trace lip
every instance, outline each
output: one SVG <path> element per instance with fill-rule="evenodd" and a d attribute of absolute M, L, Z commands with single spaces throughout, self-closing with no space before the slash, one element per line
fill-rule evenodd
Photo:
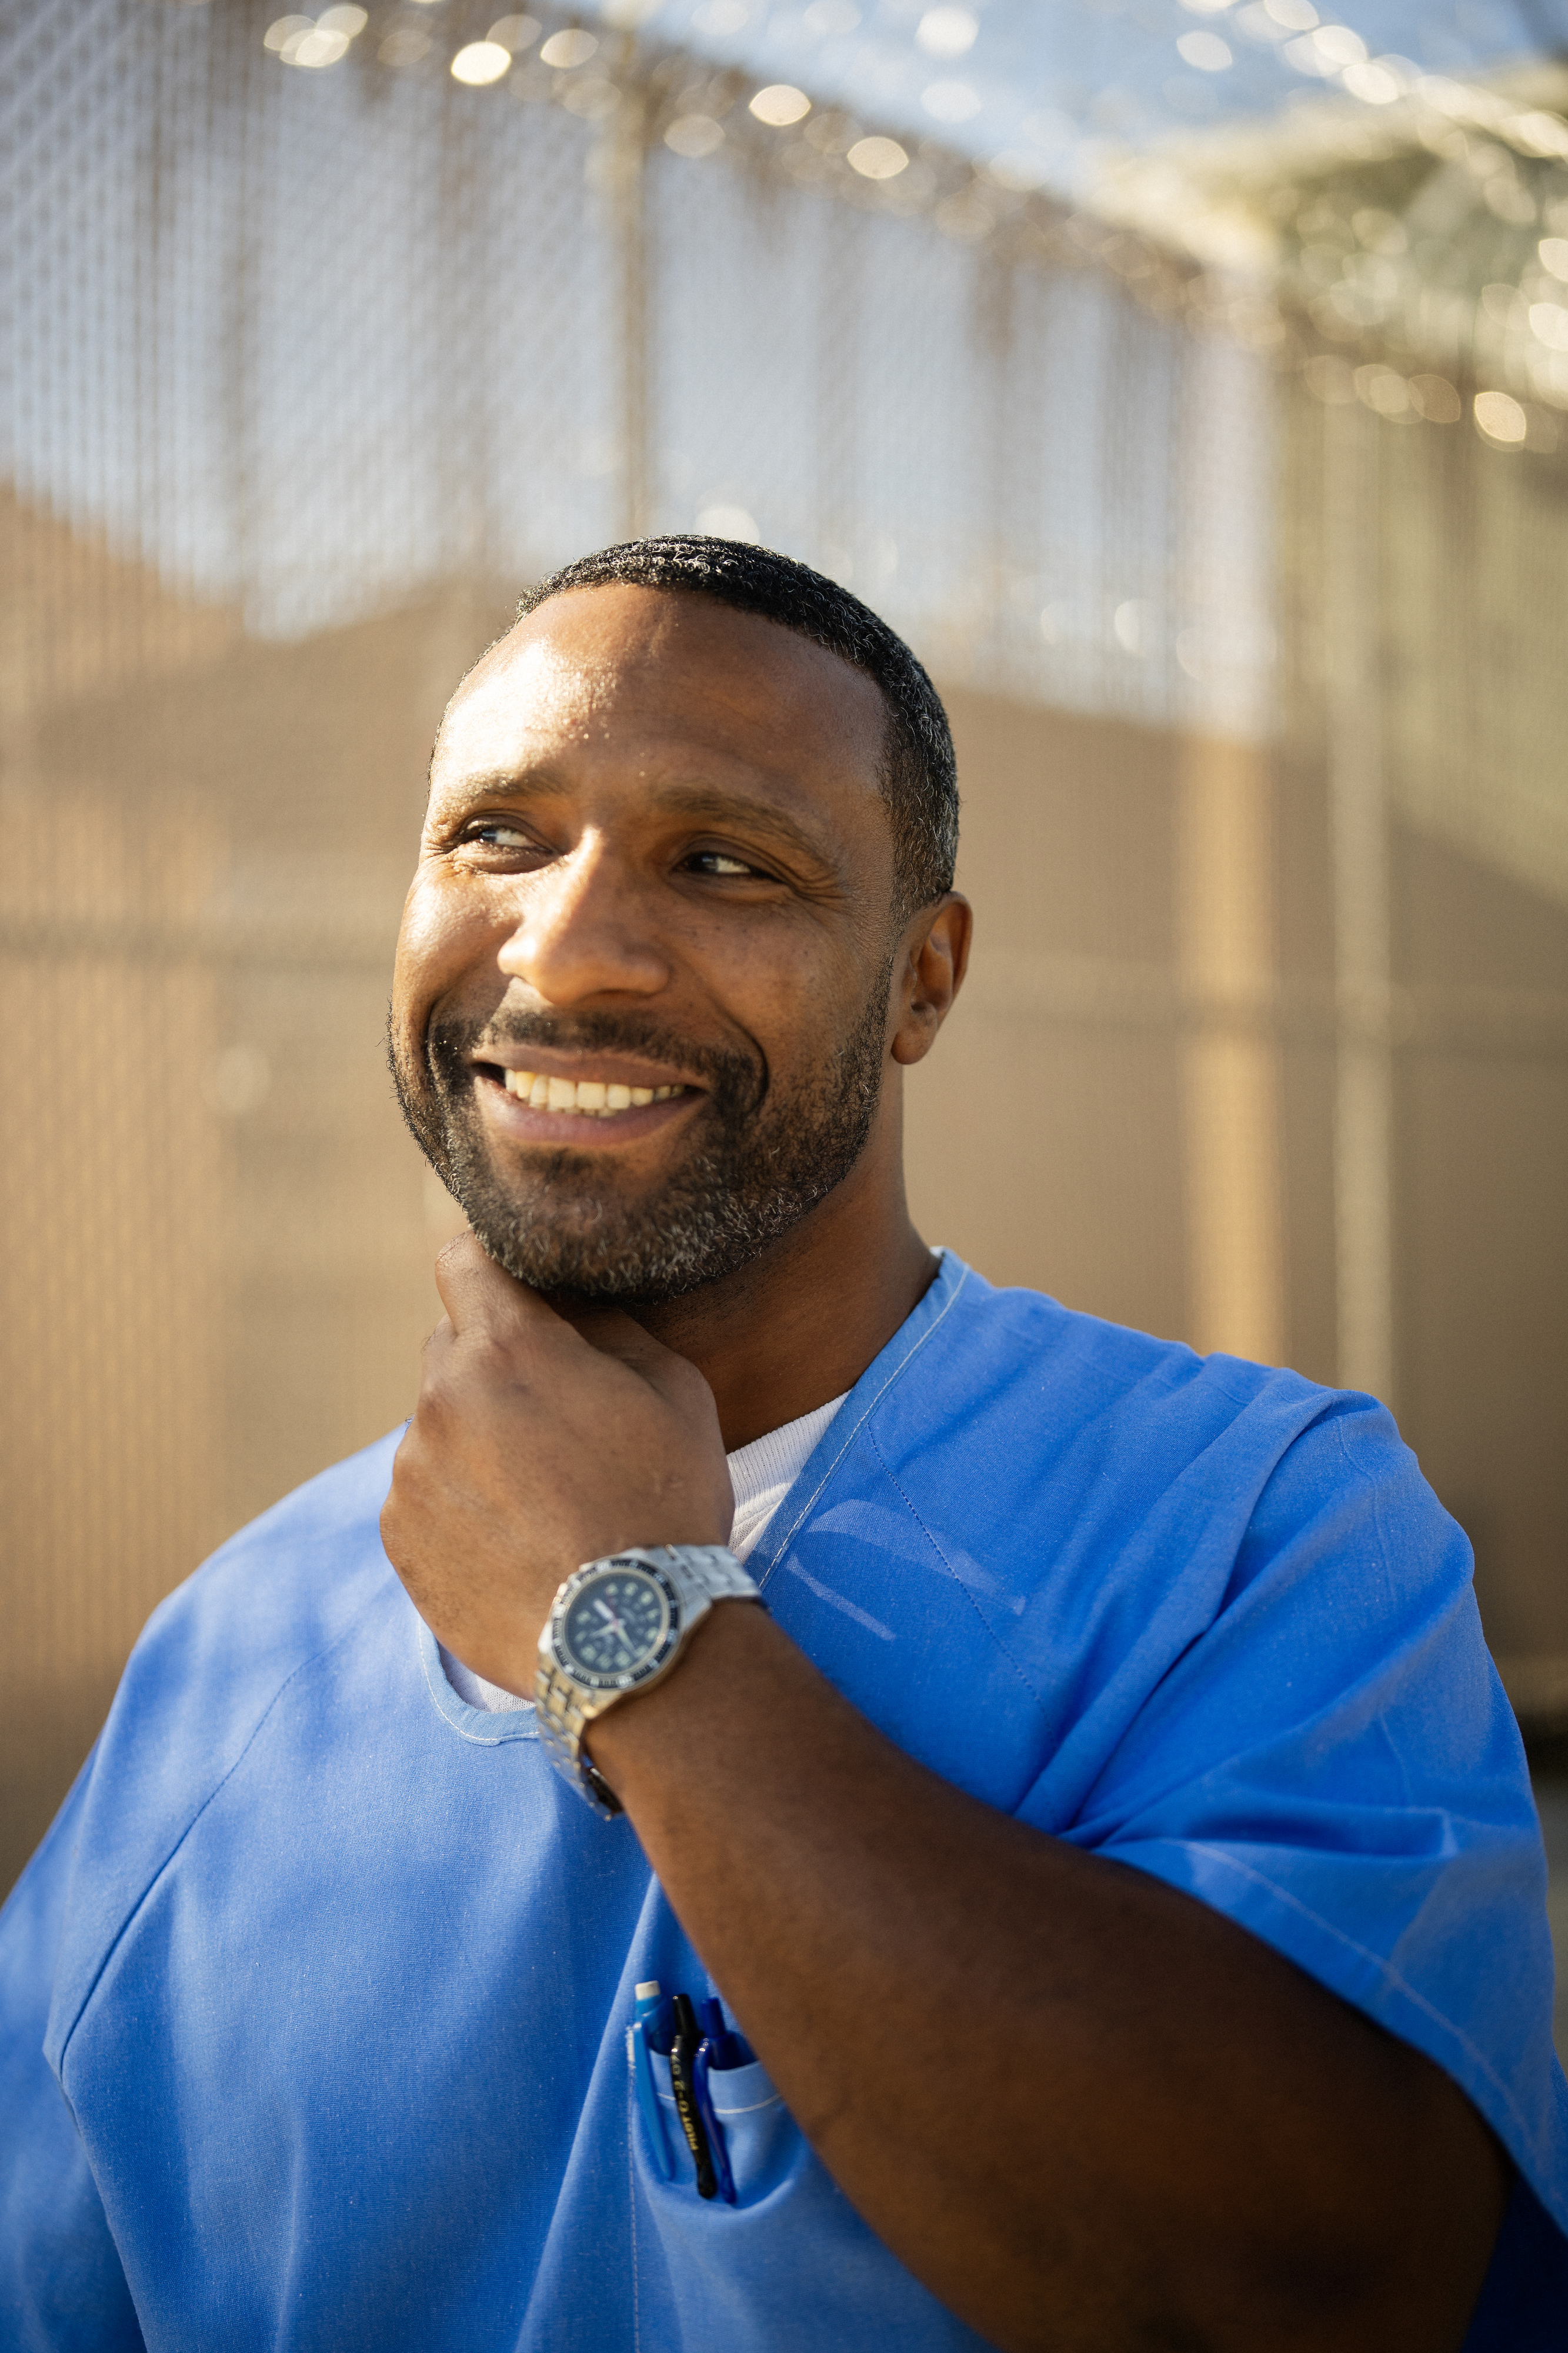
<path fill-rule="evenodd" d="M 486 1052 L 474 1052 L 468 1060 L 481 1079 L 488 1069 L 527 1070 L 547 1076 L 650 1089 L 679 1084 L 698 1092 L 706 1092 L 700 1080 L 677 1068 L 643 1063 L 632 1057 L 592 1053 L 568 1054 L 542 1048 L 528 1049 L 508 1046 Z"/>
<path fill-rule="evenodd" d="M 603 1151 L 639 1142 L 689 1115 L 706 1097 L 706 1091 L 661 1072 L 652 1077 L 644 1074 L 646 1067 L 587 1057 L 574 1061 L 568 1071 L 556 1057 L 554 1075 L 638 1086 L 686 1084 L 690 1092 L 647 1105 L 630 1107 L 607 1118 L 536 1109 L 519 1099 L 480 1065 L 475 1071 L 475 1098 L 488 1124 L 507 1144 L 528 1146 L 565 1145 L 580 1150 Z M 501 1063 L 485 1057 L 492 1068 L 530 1069 L 551 1075 L 546 1058 L 532 1056 Z"/>

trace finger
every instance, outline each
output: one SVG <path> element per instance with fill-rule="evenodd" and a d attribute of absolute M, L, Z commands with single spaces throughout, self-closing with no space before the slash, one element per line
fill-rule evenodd
<path fill-rule="evenodd" d="M 426 1336 L 422 1345 L 422 1356 L 428 1357 L 437 1356 L 445 1351 L 454 1335 L 450 1320 L 444 1315 Z"/>
<path fill-rule="evenodd" d="M 689 1404 L 693 1384 L 706 1393 L 709 1387 L 696 1366 L 653 1336 L 630 1314 L 608 1303 L 579 1302 L 560 1309 L 561 1318 L 599 1353 L 611 1356 L 637 1373 L 668 1402 Z"/>
<path fill-rule="evenodd" d="M 557 1294 L 551 1303 L 561 1320 L 601 1352 L 632 1358 L 641 1345 L 659 1349 L 663 1345 L 653 1340 L 631 1314 L 610 1301 L 588 1299 L 569 1294 Z"/>
<path fill-rule="evenodd" d="M 454 1331 L 459 1335 L 475 1327 L 495 1329 L 521 1323 L 536 1329 L 559 1321 L 546 1301 L 496 1263 L 470 1232 L 446 1244 L 435 1261 L 435 1283 Z"/>

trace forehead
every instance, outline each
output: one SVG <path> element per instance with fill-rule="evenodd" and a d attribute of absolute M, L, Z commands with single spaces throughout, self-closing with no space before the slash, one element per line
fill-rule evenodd
<path fill-rule="evenodd" d="M 562 779 L 607 764 L 648 774 L 694 769 L 713 779 L 731 774 L 752 788 L 769 783 L 859 795 L 878 792 L 887 721 L 886 706 L 875 682 L 828 650 L 757 615 L 737 612 L 707 596 L 615 584 L 552 597 L 515 627 L 465 680 L 443 723 L 432 770 L 437 790 L 484 776 L 500 779 L 547 767 Z"/>

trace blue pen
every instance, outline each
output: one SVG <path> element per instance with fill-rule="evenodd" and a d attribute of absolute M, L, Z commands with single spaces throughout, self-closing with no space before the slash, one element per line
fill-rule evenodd
<path fill-rule="evenodd" d="M 668 2058 L 671 2051 L 675 2031 L 675 2005 L 673 1997 L 658 1993 L 658 1981 L 648 1981 L 650 1989 L 638 2013 L 645 2026 L 647 2049 L 651 2052 Z"/>
<path fill-rule="evenodd" d="M 710 2064 L 713 2072 L 723 2072 L 755 2063 L 753 2052 L 742 2034 L 725 2026 L 721 2002 L 716 1998 L 708 1998 L 697 2006 L 705 2038 L 711 2047 Z"/>
<path fill-rule="evenodd" d="M 650 2051 L 658 2049 L 664 2016 L 669 2006 L 657 1980 L 639 1983 L 635 1989 L 635 2019 L 631 2029 L 634 2082 L 653 2161 L 661 2178 L 668 2182 L 675 2178 L 674 2166 L 649 2057 Z"/>
<path fill-rule="evenodd" d="M 713 2104 L 709 2078 L 712 2072 L 724 2072 L 749 2062 L 750 2052 L 742 2038 L 725 2028 L 721 2004 L 711 1997 L 697 2005 L 703 2033 L 692 2067 L 693 2090 L 709 2141 L 719 2197 L 732 2206 L 738 2201 L 723 2130 Z"/>

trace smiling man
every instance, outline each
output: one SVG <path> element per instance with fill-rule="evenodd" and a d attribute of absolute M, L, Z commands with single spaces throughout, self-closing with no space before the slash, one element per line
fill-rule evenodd
<path fill-rule="evenodd" d="M 447 2348 L 468 2353 L 941 2353 L 941 2348 L 1523 2353 L 1560 2344 L 1568 2300 L 1568 2090 L 1552 2055 L 1542 1858 L 1517 1735 L 1479 1638 L 1466 1547 L 1376 1404 L 995 1290 L 913 1231 L 901 1184 L 900 1074 L 930 1050 L 963 974 L 971 919 L 952 887 L 957 794 L 942 706 L 909 650 L 845 591 L 777 555 L 701 538 L 615 548 L 547 581 L 448 708 L 399 951 L 391 1039 L 399 1098 L 477 1237 L 450 1248 L 413 1421 L 246 1530 L 153 1617 L 96 1753 L 5 1915 L 0 2295 L 6 2344 L 46 2348 Z"/>

